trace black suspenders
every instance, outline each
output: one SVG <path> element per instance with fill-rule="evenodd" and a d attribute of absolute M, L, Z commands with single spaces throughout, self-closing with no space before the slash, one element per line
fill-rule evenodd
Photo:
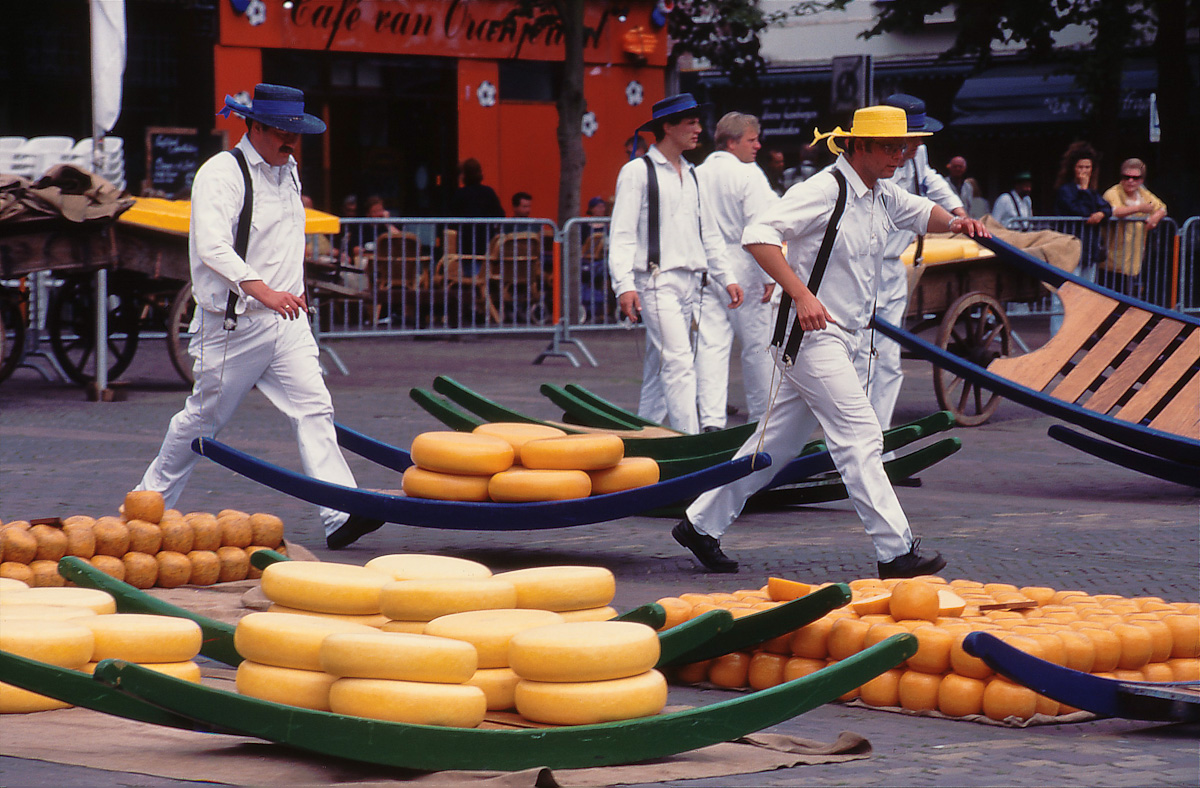
<path fill-rule="evenodd" d="M 648 154 L 641 157 L 647 167 L 648 231 L 648 267 L 652 272 L 657 270 L 661 262 L 660 213 L 660 200 L 659 187 L 655 167 Z M 699 200 L 700 200 L 698 178 L 693 167 L 690 172 L 696 186 L 698 201 L 698 220 L 700 211 Z"/>
<path fill-rule="evenodd" d="M 838 185 L 838 197 L 826 229 L 807 287 L 815 296 L 819 287 L 829 260 L 838 230 L 838 225 L 843 214 L 847 198 L 847 187 L 845 176 L 835 168 L 832 174 Z M 785 365 L 790 365 L 794 362 L 803 334 L 798 318 L 794 318 L 791 333 L 787 333 L 788 317 L 792 303 L 790 295 L 785 292 L 782 295 L 773 338 L 771 345 L 783 348 L 783 360 Z M 784 347 L 784 336 L 787 335 L 787 343 Z"/>
<path fill-rule="evenodd" d="M 244 199 L 234 240 L 234 249 L 244 262 L 248 252 L 248 245 L 253 209 L 253 191 L 251 177 L 248 165 L 243 152 L 235 147 L 230 152 L 237 162 L 244 178 Z M 238 296 L 236 292 L 231 290 L 228 296 L 226 311 L 223 324 L 224 330 L 233 330 L 237 325 L 236 305 Z"/>

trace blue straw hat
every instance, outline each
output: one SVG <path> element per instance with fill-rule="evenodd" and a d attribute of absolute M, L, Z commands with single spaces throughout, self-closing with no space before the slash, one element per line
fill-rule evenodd
<path fill-rule="evenodd" d="M 261 83 L 256 85 L 253 98 L 250 106 L 243 105 L 230 96 L 226 96 L 225 105 L 217 114 L 226 117 L 232 112 L 247 118 L 284 131 L 303 134 L 317 134 L 325 132 L 326 124 L 318 117 L 305 113 L 304 95 L 302 91 L 291 87 Z"/>
<path fill-rule="evenodd" d="M 908 94 L 898 93 L 889 96 L 883 101 L 885 105 L 896 107 L 904 110 L 907 116 L 908 128 L 909 132 L 937 132 L 943 129 L 943 124 L 939 121 L 926 115 L 926 106 L 924 101 Z"/>
<path fill-rule="evenodd" d="M 699 104 L 690 93 L 683 93 L 665 98 L 655 103 L 652 109 L 652 118 L 638 127 L 637 132 L 650 130 L 653 125 L 659 122 L 674 121 L 689 117 L 698 117 L 707 106 Z"/>

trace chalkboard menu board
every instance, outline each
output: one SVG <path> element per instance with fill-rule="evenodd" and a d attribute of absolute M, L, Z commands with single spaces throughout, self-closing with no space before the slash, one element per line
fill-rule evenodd
<path fill-rule="evenodd" d="M 202 133 L 194 128 L 162 127 L 148 127 L 146 133 L 147 166 L 146 173 L 147 186 L 172 198 L 185 198 L 190 191 L 193 179 L 198 168 L 207 158 L 224 149 L 225 132 Z"/>

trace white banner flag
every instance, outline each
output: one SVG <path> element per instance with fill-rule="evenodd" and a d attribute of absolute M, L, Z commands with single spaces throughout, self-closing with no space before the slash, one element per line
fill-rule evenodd
<path fill-rule="evenodd" d="M 120 114 L 122 99 L 122 85 L 126 59 L 126 31 L 125 0 L 90 0 L 91 46 L 91 61 L 93 136 L 98 137 L 108 133 L 115 125 Z"/>

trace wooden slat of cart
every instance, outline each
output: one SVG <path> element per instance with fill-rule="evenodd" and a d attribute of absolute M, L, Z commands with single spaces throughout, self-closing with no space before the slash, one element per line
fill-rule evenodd
<path fill-rule="evenodd" d="M 1110 329 L 1103 334 L 1082 360 L 1056 385 L 1049 395 L 1064 401 L 1075 402 L 1087 391 L 1120 353 L 1124 351 L 1151 318 L 1151 313 L 1140 309 L 1132 308 L 1124 313 Z"/>
<path fill-rule="evenodd" d="M 1109 376 L 1083 406 L 1089 409 L 1106 415 L 1159 358 L 1185 327 L 1184 323 L 1160 318 L 1158 322 L 1138 345 Z"/>
<path fill-rule="evenodd" d="M 1192 368 L 1200 358 L 1200 331 L 1193 331 L 1127 403 L 1114 416 L 1120 420 L 1137 423 L 1141 421 L 1170 391 Z"/>
<path fill-rule="evenodd" d="M 1164 431 L 1187 436 L 1196 439 L 1200 439 L 1200 380 L 1194 373 L 1170 401 L 1150 423 L 1150 427 Z"/>

